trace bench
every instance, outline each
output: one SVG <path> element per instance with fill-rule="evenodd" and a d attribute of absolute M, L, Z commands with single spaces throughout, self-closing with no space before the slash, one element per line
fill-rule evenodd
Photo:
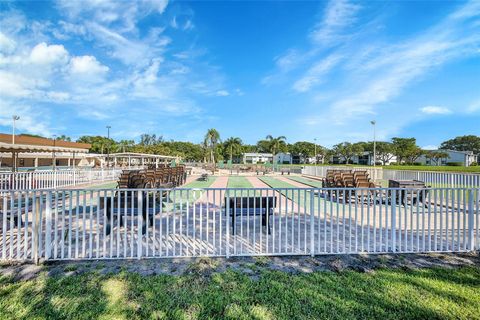
<path fill-rule="evenodd" d="M 271 233 L 270 224 L 270 216 L 273 215 L 273 211 L 277 204 L 277 200 L 275 196 L 257 196 L 253 197 L 225 197 L 226 210 L 226 214 L 229 214 L 231 218 L 232 228 L 232 234 L 236 234 L 236 216 L 245 216 L 249 217 L 254 216 L 260 216 L 261 220 L 261 225 L 267 228 L 268 235 Z"/>
<path fill-rule="evenodd" d="M 392 199 L 398 204 L 407 205 L 407 201 L 410 200 L 412 204 L 416 206 L 417 202 L 423 204 L 427 195 L 429 191 L 428 187 L 426 186 L 425 182 L 417 180 L 389 180 L 389 184 L 388 187 L 391 188 L 410 189 L 408 190 L 399 190 L 396 194 L 396 199 Z M 389 196 L 391 197 L 393 191 L 389 191 Z"/>
<path fill-rule="evenodd" d="M 138 195 L 136 194 L 132 197 L 129 191 L 126 197 L 123 193 L 120 197 L 116 195 L 112 197 L 100 197 L 100 205 L 99 209 L 104 209 L 107 220 L 106 223 L 106 234 L 109 235 L 112 228 L 112 222 L 115 226 L 115 222 L 118 218 L 121 227 L 124 227 L 125 222 L 121 211 L 127 209 L 127 211 L 133 210 L 128 216 L 140 214 L 139 207 Z M 146 234 L 147 223 L 150 228 L 153 224 L 153 217 L 160 209 L 163 204 L 160 202 L 161 196 L 156 194 L 155 199 L 153 195 L 146 192 L 143 192 L 141 197 L 142 207 L 141 213 L 143 218 L 142 234 Z M 154 206 L 157 210 L 157 212 L 153 212 Z M 118 208 L 120 208 L 120 212 L 118 212 Z"/>

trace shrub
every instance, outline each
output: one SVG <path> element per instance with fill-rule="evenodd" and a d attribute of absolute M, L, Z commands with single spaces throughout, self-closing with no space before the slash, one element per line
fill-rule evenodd
<path fill-rule="evenodd" d="M 478 166 L 478 163 L 477 162 L 473 162 L 469 165 L 472 166 Z"/>
<path fill-rule="evenodd" d="M 447 162 L 446 165 L 449 166 L 463 166 L 463 163 L 461 162 Z"/>

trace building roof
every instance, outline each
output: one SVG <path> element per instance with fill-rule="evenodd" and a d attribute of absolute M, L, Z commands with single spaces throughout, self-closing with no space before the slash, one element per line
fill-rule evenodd
<path fill-rule="evenodd" d="M 15 135 L 15 145 L 24 145 L 33 146 L 50 147 L 63 148 L 69 151 L 77 149 L 83 149 L 83 151 L 90 149 L 91 145 L 86 143 L 71 142 L 60 140 L 47 139 L 47 138 L 34 137 L 25 135 Z M 12 144 L 12 135 L 0 133 L 0 144 Z"/>
<path fill-rule="evenodd" d="M 121 157 L 142 158 L 149 158 L 168 159 L 176 159 L 181 157 L 172 156 L 160 155 L 154 154 L 134 153 L 130 152 L 126 152 L 124 153 L 114 153 L 110 154 L 110 157 Z M 105 154 L 101 155 L 99 156 L 108 156 Z"/>

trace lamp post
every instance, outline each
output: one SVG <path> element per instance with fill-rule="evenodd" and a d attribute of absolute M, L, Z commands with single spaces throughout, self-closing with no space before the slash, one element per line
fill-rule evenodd
<path fill-rule="evenodd" d="M 56 136 L 54 133 L 52 140 L 53 138 L 53 144 L 54 150 L 52 152 L 52 166 L 53 170 L 56 170 L 56 155 L 55 151 L 56 143 Z"/>
<path fill-rule="evenodd" d="M 376 162 L 376 122 L 377 121 L 373 120 L 369 123 L 371 123 L 373 127 L 373 166 L 375 170 Z M 376 177 L 376 172 L 374 169 L 375 175 L 375 179 Z"/>
<path fill-rule="evenodd" d="M 15 144 L 15 127 L 16 121 L 20 119 L 20 117 L 16 115 L 13 115 L 12 118 L 13 122 L 12 131 L 12 144 Z"/>
<path fill-rule="evenodd" d="M 107 130 L 107 141 L 108 139 L 107 144 L 108 142 L 107 149 L 107 169 L 109 165 L 109 159 L 110 145 L 109 141 L 110 137 L 110 130 L 111 126 L 108 125 L 106 126 Z"/>
<path fill-rule="evenodd" d="M 314 150 L 315 162 L 315 166 L 317 166 L 318 159 L 317 154 L 317 142 L 316 144 L 317 138 L 314 138 Z"/>

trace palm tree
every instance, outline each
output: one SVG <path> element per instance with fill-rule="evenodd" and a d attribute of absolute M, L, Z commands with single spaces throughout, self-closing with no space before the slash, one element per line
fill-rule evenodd
<path fill-rule="evenodd" d="M 231 137 L 224 141 L 224 149 L 225 153 L 229 153 L 230 155 L 230 159 L 232 162 L 233 158 L 233 154 L 234 152 L 236 153 L 241 152 L 242 142 L 243 141 L 239 138 L 237 137 Z"/>
<path fill-rule="evenodd" d="M 278 151 L 286 146 L 286 137 L 284 136 L 274 137 L 271 135 L 267 135 L 266 139 L 269 143 L 270 151 L 271 152 L 274 157 Z"/>
<path fill-rule="evenodd" d="M 211 128 L 207 132 L 204 139 L 204 144 L 209 150 L 210 148 L 210 161 L 215 164 L 214 153 L 214 149 L 215 151 L 217 145 L 220 141 L 220 136 L 219 132 L 215 129 Z"/>

